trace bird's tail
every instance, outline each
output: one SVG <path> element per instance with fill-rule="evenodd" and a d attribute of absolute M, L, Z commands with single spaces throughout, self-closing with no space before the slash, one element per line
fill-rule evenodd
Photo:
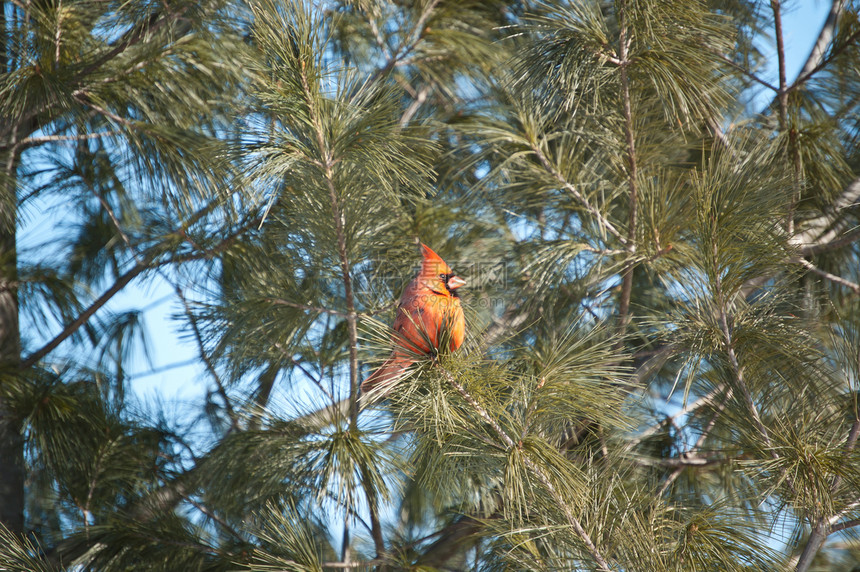
<path fill-rule="evenodd" d="M 365 379 L 361 386 L 362 393 L 372 391 L 378 387 L 386 390 L 392 386 L 404 373 L 414 360 L 401 355 L 392 354 L 384 363 Z"/>

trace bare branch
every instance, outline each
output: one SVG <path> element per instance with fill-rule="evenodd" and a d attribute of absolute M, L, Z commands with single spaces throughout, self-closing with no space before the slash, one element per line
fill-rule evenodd
<path fill-rule="evenodd" d="M 847 287 L 860 295 L 860 284 L 855 283 L 843 278 L 820 269 L 810 262 L 803 258 L 800 258 L 795 260 L 795 261 L 811 271 L 833 282 Z"/>
<path fill-rule="evenodd" d="M 404 112 L 400 120 L 400 127 L 402 128 L 406 127 L 420 107 L 426 100 L 431 88 L 429 85 L 423 85 L 420 89 L 410 105 Z"/>
<path fill-rule="evenodd" d="M 840 16 L 844 10 L 845 4 L 845 0 L 833 0 L 829 14 L 823 25 L 818 37 L 802 69 L 793 83 L 792 88 L 796 87 L 804 82 L 820 69 L 825 60 L 825 55 L 835 35 L 837 24 Z"/>
<path fill-rule="evenodd" d="M 102 131 L 104 132 L 85 133 L 73 135 L 52 135 L 29 137 L 19 140 L 16 144 L 21 148 L 52 142 L 81 141 L 106 137 L 111 137 L 119 135 L 119 131 Z"/>
<path fill-rule="evenodd" d="M 756 74 L 748 70 L 735 62 L 730 58 L 724 54 L 715 51 L 711 51 L 712 54 L 717 56 L 724 62 L 743 74 L 750 79 L 759 84 L 776 93 L 779 91 L 779 88 L 761 78 Z"/>
<path fill-rule="evenodd" d="M 851 528 L 858 526 L 860 526 L 860 519 L 851 519 L 853 520 L 844 521 L 840 523 L 835 524 L 831 526 L 830 531 L 832 533 Z"/>
<path fill-rule="evenodd" d="M 635 143 L 634 122 L 631 91 L 627 68 L 629 61 L 629 46 L 631 39 L 626 22 L 626 4 L 622 1 L 619 6 L 619 43 L 620 47 L 619 56 L 621 61 L 620 76 L 625 139 L 626 139 L 626 154 L 628 185 L 628 218 L 627 239 L 625 243 L 629 258 L 622 272 L 622 281 L 618 312 L 619 316 L 619 333 L 623 337 L 631 318 L 630 311 L 630 303 L 632 294 L 636 252 L 637 250 L 636 239 L 638 215 L 638 174 L 637 153 Z"/>
<path fill-rule="evenodd" d="M 74 320 L 68 324 L 65 328 L 50 341 L 41 348 L 32 353 L 21 362 L 20 369 L 26 369 L 32 366 L 52 351 L 82 326 L 103 306 L 135 278 L 146 270 L 150 269 L 152 262 L 144 261 L 136 264 L 128 271 L 119 277 L 112 286 L 99 297 Z M 161 264 L 166 263 L 162 260 Z"/>
<path fill-rule="evenodd" d="M 843 211 L 860 203 L 860 177 L 849 184 L 841 194 L 828 207 L 822 215 L 805 222 L 803 230 L 789 239 L 790 244 L 800 247 L 803 254 L 813 254 L 822 250 L 836 240 L 840 240 L 839 235 L 844 229 L 844 224 L 839 224 L 839 219 Z"/>

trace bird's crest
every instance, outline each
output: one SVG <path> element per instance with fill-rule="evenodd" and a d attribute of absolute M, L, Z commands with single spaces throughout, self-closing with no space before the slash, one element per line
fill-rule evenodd
<path fill-rule="evenodd" d="M 442 258 L 429 247 L 422 243 L 421 248 L 423 258 L 422 265 L 422 274 L 453 274 L 452 270 Z"/>

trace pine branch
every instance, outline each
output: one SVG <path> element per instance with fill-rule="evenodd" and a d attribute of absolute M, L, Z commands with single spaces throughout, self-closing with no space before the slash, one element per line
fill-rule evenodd
<path fill-rule="evenodd" d="M 811 565 L 813 560 L 824 544 L 828 536 L 833 533 L 856 526 L 860 523 L 860 518 L 839 523 L 837 522 L 842 516 L 860 505 L 860 500 L 857 500 L 839 513 L 829 518 L 821 516 L 813 526 L 811 535 L 799 558 L 796 567 L 796 572 L 806 572 Z M 854 450 L 860 431 L 860 418 L 855 417 L 847 437 L 845 447 L 846 457 Z M 832 495 L 836 493 L 842 481 L 841 475 L 834 475 L 830 489 Z"/>
<path fill-rule="evenodd" d="M 342 317 L 347 317 L 348 313 L 341 312 L 336 310 L 302 304 L 278 298 L 267 298 L 265 302 L 275 305 L 281 305 L 314 312 L 322 314 L 327 314 Z"/>
<path fill-rule="evenodd" d="M 730 459 L 713 460 L 698 458 L 698 452 L 715 426 L 718 419 L 724 410 L 732 396 L 733 391 L 730 387 L 726 394 L 709 421 L 703 428 L 697 441 L 690 451 L 685 452 L 685 458 L 678 461 L 700 461 L 699 465 L 716 464 L 727 461 Z M 669 476 L 658 491 L 657 496 L 662 497 L 665 492 L 689 464 L 684 462 L 680 462 L 677 467 Z"/>
<path fill-rule="evenodd" d="M 165 264 L 169 261 L 158 262 L 148 259 L 137 263 L 129 270 L 118 278 L 113 285 L 109 288 L 76 318 L 72 321 L 58 334 L 49 342 L 31 354 L 21 362 L 20 369 L 28 369 L 46 356 L 88 321 L 95 313 L 141 273 L 152 268 L 154 264 Z"/>
<path fill-rule="evenodd" d="M 206 250 L 166 258 L 158 261 L 159 253 L 149 254 L 125 273 L 120 276 L 105 292 L 83 311 L 49 342 L 23 359 L 20 365 L 20 369 L 28 369 L 50 353 L 85 324 L 94 314 L 134 279 L 145 271 L 154 269 L 167 265 L 211 258 L 231 245 L 240 236 L 250 228 L 259 223 L 259 216 L 240 227 L 213 247 Z"/>
<path fill-rule="evenodd" d="M 634 438 L 628 441 L 625 446 L 625 450 L 631 450 L 637 446 L 646 439 L 654 434 L 667 424 L 673 423 L 679 419 L 685 417 L 701 408 L 713 403 L 717 396 L 725 389 L 722 384 L 711 391 L 711 392 L 680 408 L 672 415 L 663 419 L 641 432 Z"/>
<path fill-rule="evenodd" d="M 324 172 L 324 178 L 328 191 L 337 244 L 337 250 L 347 311 L 346 316 L 349 347 L 349 369 L 350 391 L 349 395 L 350 411 L 350 430 L 357 431 L 359 410 L 358 405 L 359 388 L 358 379 L 358 350 L 357 314 L 351 272 L 351 265 L 348 255 L 343 207 L 340 202 L 335 182 L 334 166 L 338 162 L 329 146 L 310 85 L 305 61 L 301 59 L 300 64 L 301 68 L 300 79 L 303 95 L 320 154 L 321 166 Z M 361 465 L 359 469 L 370 515 L 371 533 L 374 542 L 377 558 L 381 558 L 385 552 L 384 538 L 378 512 L 379 499 L 368 477 L 368 467 Z"/>
<path fill-rule="evenodd" d="M 480 519 L 465 515 L 433 534 L 439 537 L 425 549 L 415 563 L 419 566 L 433 567 L 437 569 L 444 570 L 447 563 L 465 548 L 466 543 L 482 530 L 486 525 L 486 521 L 499 518 L 499 513 Z"/>
<path fill-rule="evenodd" d="M 587 198 L 573 185 L 569 182 L 556 167 L 551 164 L 545 155 L 537 144 L 532 144 L 531 149 L 535 154 L 539 161 L 544 167 L 586 210 L 590 214 L 594 217 L 600 227 L 608 232 L 626 246 L 628 241 L 608 220 L 598 209 L 591 205 Z"/>
<path fill-rule="evenodd" d="M 718 317 L 720 326 L 724 339 L 725 347 L 734 378 L 741 392 L 754 424 L 764 440 L 767 447 L 770 451 L 773 458 L 778 459 L 779 455 L 773 448 L 769 433 L 762 420 L 745 380 L 743 367 L 740 364 L 736 354 L 731 330 L 728 325 L 727 316 L 724 306 L 724 301 L 720 299 L 719 313 Z"/>
<path fill-rule="evenodd" d="M 78 74 L 77 82 L 79 83 L 106 63 L 115 58 L 131 47 L 139 43 L 170 23 L 181 20 L 192 4 L 187 4 L 174 13 L 165 2 L 166 16 L 159 11 L 154 12 L 145 23 L 140 24 L 128 32 L 113 44 L 110 50 L 100 56 Z M 179 34 L 179 37 L 191 30 L 189 21 L 185 31 Z"/>
<path fill-rule="evenodd" d="M 718 307 L 718 313 L 717 318 L 723 338 L 723 342 L 735 382 L 740 390 L 755 426 L 761 435 L 771 453 L 771 457 L 776 460 L 780 457 L 773 447 L 768 431 L 763 423 L 744 377 L 744 370 L 740 363 L 736 354 L 732 331 L 728 324 L 727 301 L 722 290 L 722 284 L 719 272 L 715 272 L 715 291 Z M 715 260 L 718 259 L 716 242 L 713 246 Z"/>
<path fill-rule="evenodd" d="M 565 515 L 569 523 L 584 544 L 601 571 L 609 572 L 610 569 L 606 561 L 579 521 L 571 511 L 568 504 L 555 487 L 546 472 L 523 451 L 523 461 L 529 469 L 541 483 L 550 495 L 557 506 Z M 521 445 L 515 444 L 513 440 L 477 401 L 459 384 L 451 373 L 441 366 L 436 364 L 448 382 L 463 398 L 472 408 L 496 433 L 508 449 L 522 449 Z"/>
<path fill-rule="evenodd" d="M 441 0 L 431 0 L 431 2 L 426 6 L 413 27 L 412 31 L 409 35 L 409 40 L 405 43 L 400 45 L 394 53 L 390 55 L 384 65 L 375 72 L 369 82 L 373 82 L 389 73 L 400 61 L 411 53 L 423 39 L 426 30 L 424 26 Z M 382 42 L 379 37 L 376 42 Z"/>

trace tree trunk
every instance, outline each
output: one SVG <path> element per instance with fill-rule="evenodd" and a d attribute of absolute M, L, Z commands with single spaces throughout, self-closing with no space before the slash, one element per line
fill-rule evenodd
<path fill-rule="evenodd" d="M 24 465 L 21 420 L 10 408 L 4 396 L 8 396 L 7 385 L 15 382 L 20 373 L 20 338 L 18 314 L 16 237 L 17 202 L 16 191 L 16 179 L 17 155 L 14 144 L 15 130 L 11 129 L 7 119 L 0 121 L 0 128 L 5 133 L 11 133 L 11 138 L 0 142 L 0 158 L 4 172 L 0 174 L 0 522 L 12 531 L 20 533 L 24 531 Z M 0 73 L 6 73 L 8 69 L 6 6 L 4 1 L 0 6 Z"/>
<path fill-rule="evenodd" d="M 10 393 L 3 387 L 16 382 L 20 374 L 18 367 L 20 362 L 20 339 L 19 335 L 16 261 L 15 242 L 14 183 L 8 180 L 0 186 L 2 194 L 0 220 L 2 224 L 0 228 L 0 520 L 9 530 L 21 533 L 24 529 L 24 478 L 23 439 L 21 429 L 21 420 L 15 412 L 11 411 L 4 397 Z"/>

